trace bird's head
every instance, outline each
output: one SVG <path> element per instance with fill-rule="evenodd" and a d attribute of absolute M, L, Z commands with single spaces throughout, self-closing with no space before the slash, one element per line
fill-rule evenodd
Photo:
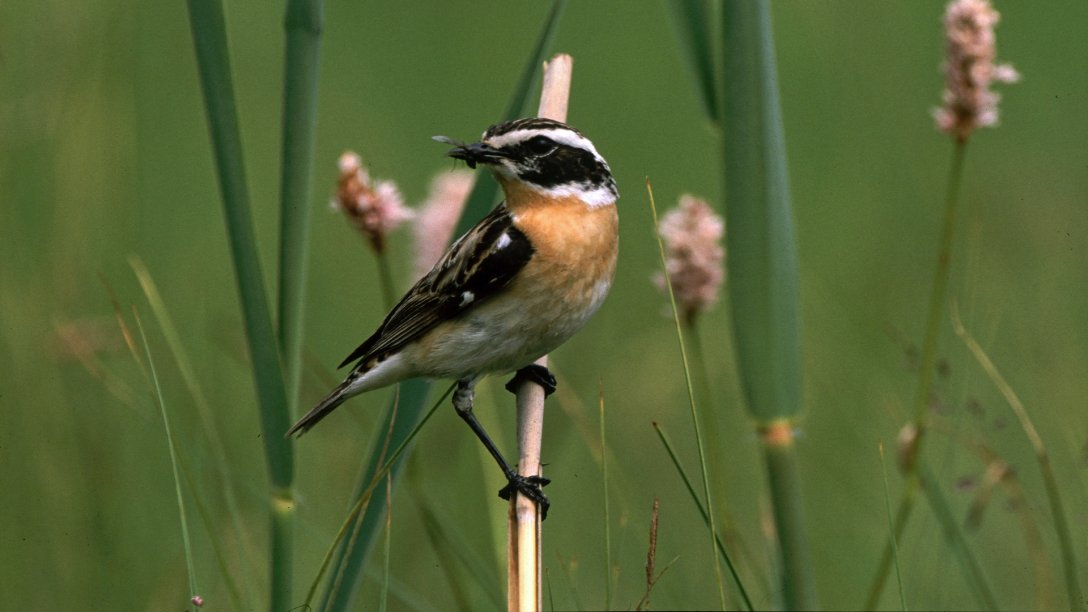
<path fill-rule="evenodd" d="M 574 129 L 561 122 L 540 118 L 525 118 L 493 125 L 485 131 L 478 143 L 465 144 L 443 137 L 435 137 L 439 141 L 454 145 L 447 155 L 465 161 L 472 169 L 478 164 L 486 164 L 505 189 L 519 184 L 549 197 L 563 197 L 576 196 L 592 206 L 612 204 L 618 197 L 618 192 L 608 164 L 590 141 Z"/>

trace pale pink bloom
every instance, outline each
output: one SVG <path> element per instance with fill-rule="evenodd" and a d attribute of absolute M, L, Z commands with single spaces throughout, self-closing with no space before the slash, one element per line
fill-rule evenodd
<path fill-rule="evenodd" d="M 946 87 L 942 95 L 943 105 L 933 111 L 938 128 L 963 142 L 975 128 L 997 125 L 999 95 L 990 89 L 994 82 L 1013 83 L 1020 79 L 1017 72 L 1010 64 L 995 64 L 996 44 L 994 29 L 1000 17 L 987 0 L 954 0 L 948 4 L 944 18 L 947 57 L 943 67 L 946 77 Z"/>
<path fill-rule="evenodd" d="M 413 228 L 416 255 L 415 260 L 415 268 L 417 279 L 427 273 L 445 252 L 475 181 L 475 173 L 468 170 L 455 170 L 438 175 L 432 180 L 430 192 L 427 198 L 418 209 L 416 222 Z"/>
<path fill-rule="evenodd" d="M 344 212 L 352 223 L 369 239 L 374 250 L 379 253 L 384 251 L 386 235 L 404 222 L 413 218 L 414 214 L 412 210 L 404 206 L 403 199 L 395 183 L 389 180 L 373 181 L 357 153 L 347 151 L 340 156 L 338 163 L 340 173 L 337 192 L 332 204 Z"/>
<path fill-rule="evenodd" d="M 666 266 L 681 318 L 687 324 L 693 323 L 696 316 L 717 302 L 720 287 L 725 278 L 724 265 L 725 252 L 722 243 L 725 228 L 723 219 L 703 200 L 686 194 L 680 197 L 678 207 L 668 212 L 662 217 L 659 227 L 659 233 L 665 246 Z M 665 274 L 659 272 L 654 278 L 654 282 L 663 292 L 667 291 Z"/>

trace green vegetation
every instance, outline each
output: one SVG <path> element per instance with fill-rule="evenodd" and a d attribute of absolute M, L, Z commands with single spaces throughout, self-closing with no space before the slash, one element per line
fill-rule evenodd
<path fill-rule="evenodd" d="M 772 487 L 799 491 L 812 583 L 824 608 L 862 608 L 908 489 L 895 440 L 922 400 L 928 426 L 916 468 L 919 495 L 889 562 L 881 609 L 1083 607 L 1088 527 L 1087 305 L 1085 204 L 1088 200 L 1088 76 L 1075 58 L 1088 57 L 1088 4 L 1065 0 L 1042 4 L 1000 3 L 999 57 L 1016 65 L 1024 80 L 1002 90 L 1000 127 L 974 132 L 962 162 L 945 304 L 927 325 L 954 147 L 929 114 L 940 103 L 943 3 L 772 3 L 775 62 L 796 255 L 799 360 L 788 364 L 788 414 L 758 411 L 743 380 L 779 375 L 748 366 L 733 326 L 744 287 L 782 278 L 739 278 L 733 261 L 720 303 L 683 332 L 698 354 L 692 370 L 710 470 L 713 506 L 707 509 L 688 387 L 667 300 L 649 280 L 661 266 L 644 184 L 649 176 L 662 214 L 686 191 L 703 196 L 720 212 L 734 213 L 723 197 L 759 171 L 723 161 L 731 82 L 721 6 L 708 1 L 689 14 L 656 1 L 567 4 L 548 45 L 575 58 L 570 122 L 591 138 L 613 167 L 621 193 L 621 258 L 614 294 L 584 331 L 549 357 L 561 387 L 549 401 L 543 446 L 552 508 L 544 527 L 545 607 L 632 608 L 647 594 L 646 558 L 653 500 L 660 499 L 651 608 L 718 608 L 721 583 L 727 605 L 767 610 L 785 602 Z M 375 534 L 349 609 L 491 609 L 505 601 L 505 505 L 496 498 L 500 476 L 444 400 L 406 448 L 391 499 L 367 474 L 381 453 L 393 389 L 356 398 L 296 443 L 281 439 L 290 419 L 340 380 L 333 367 L 372 331 L 386 310 L 373 254 L 352 227 L 324 204 L 334 192 L 338 154 L 356 149 L 375 176 L 395 179 L 409 204 L 422 202 L 433 177 L 454 167 L 432 135 L 470 140 L 510 110 L 552 6 L 325 2 L 323 17 L 291 2 L 297 64 L 286 69 L 285 7 L 247 0 L 223 3 L 226 40 L 196 37 L 231 57 L 216 81 L 194 52 L 194 34 L 184 4 L 92 0 L 79 3 L 0 3 L 0 450 L 6 502 L 0 510 L 0 584 L 12 609 L 182 609 L 197 592 L 210 610 L 302 604 L 360 493 L 374 491 L 363 529 Z M 514 449 L 514 403 L 496 378 L 478 386 L 477 412 L 503 449 Z M 764 421 L 787 417 L 797 434 L 787 456 L 765 457 L 750 408 Z M 411 233 L 400 229 L 388 237 L 388 263 L 397 293 L 411 283 Z M 221 98 L 226 138 L 212 145 L 202 83 L 233 81 L 233 103 Z M 402 384 L 398 402 L 422 407 L 412 422 L 395 422 L 393 438 L 403 440 L 446 385 Z M 920 401 L 918 365 L 933 360 L 935 368 Z M 768 479 L 766 461 L 782 460 L 784 477 Z M 284 114 L 298 118 L 297 130 L 284 132 Z M 194 16 L 216 4 L 192 1 Z M 316 102 L 311 145 L 305 126 Z M 708 540 L 711 509 L 719 537 Z"/>

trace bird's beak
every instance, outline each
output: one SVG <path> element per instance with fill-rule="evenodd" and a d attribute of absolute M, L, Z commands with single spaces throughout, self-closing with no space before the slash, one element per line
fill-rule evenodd
<path fill-rule="evenodd" d="M 447 153 L 448 156 L 465 161 L 470 168 L 475 168 L 477 163 L 488 164 L 495 164 L 505 157 L 501 151 L 481 142 L 469 144 L 452 143 L 456 146 Z"/>

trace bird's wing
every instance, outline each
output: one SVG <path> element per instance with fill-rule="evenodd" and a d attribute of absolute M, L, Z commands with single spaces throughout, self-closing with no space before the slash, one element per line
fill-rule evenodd
<path fill-rule="evenodd" d="M 452 245 L 431 271 L 416 283 L 390 312 L 376 332 L 347 357 L 339 367 L 360 359 L 364 361 L 394 352 L 422 335 L 440 323 L 454 318 L 500 292 L 530 260 L 534 252 L 533 244 L 515 225 L 506 204 L 502 203 Z"/>

